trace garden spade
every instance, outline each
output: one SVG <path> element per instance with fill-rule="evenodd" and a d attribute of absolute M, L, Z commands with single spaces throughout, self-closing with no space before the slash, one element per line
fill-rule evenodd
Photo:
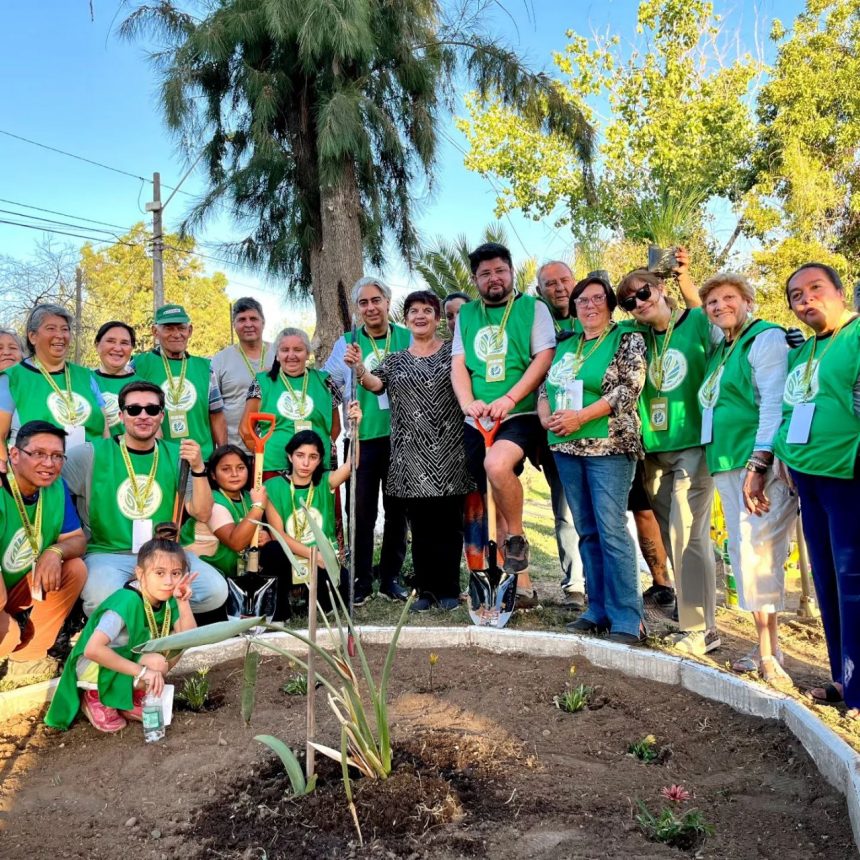
<path fill-rule="evenodd" d="M 259 489 L 262 485 L 262 481 L 265 444 L 274 432 L 276 419 L 275 414 L 256 412 L 249 416 L 250 427 L 254 430 L 255 439 L 254 462 L 254 488 Z M 259 573 L 259 539 L 260 527 L 256 526 L 248 551 L 245 569 L 246 573 Z M 268 430 L 264 433 L 260 433 L 259 425 L 268 423 Z"/>
<path fill-rule="evenodd" d="M 356 530 L 355 526 L 356 506 L 356 470 L 357 466 L 356 455 L 358 441 L 357 436 L 357 428 L 354 421 L 350 421 L 350 443 L 349 447 L 350 467 L 350 474 L 348 504 L 349 538 L 348 553 L 349 563 L 348 586 L 348 611 L 350 622 L 354 619 Z M 357 399 L 357 377 L 354 369 L 351 374 L 350 397 L 350 402 Z M 350 627 L 348 638 L 348 653 L 350 657 L 354 657 L 356 652 L 352 628 Z M 351 335 L 351 343 L 357 343 L 357 326 L 353 320 Z"/>
<path fill-rule="evenodd" d="M 469 615 L 474 625 L 498 628 L 504 627 L 515 609 L 517 575 L 504 571 L 498 564 L 498 553 L 496 515 L 492 486 L 487 480 L 486 506 L 487 528 L 487 568 L 483 570 L 474 570 L 470 572 L 469 595 Z M 485 450 L 489 450 L 492 445 L 500 424 L 500 420 L 480 419 L 474 424 L 484 438 Z"/>

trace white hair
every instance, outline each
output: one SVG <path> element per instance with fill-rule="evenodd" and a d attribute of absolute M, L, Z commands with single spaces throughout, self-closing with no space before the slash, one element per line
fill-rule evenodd
<path fill-rule="evenodd" d="M 387 301 L 391 302 L 392 296 L 392 291 L 381 279 L 374 277 L 364 277 L 357 280 L 352 289 L 352 300 L 354 304 L 358 303 L 360 291 L 366 286 L 372 285 L 378 288 Z"/>

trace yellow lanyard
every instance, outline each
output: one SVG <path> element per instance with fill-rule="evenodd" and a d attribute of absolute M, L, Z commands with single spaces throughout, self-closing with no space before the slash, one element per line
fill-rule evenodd
<path fill-rule="evenodd" d="M 72 388 L 68 363 L 64 363 L 64 371 L 66 392 L 62 391 L 57 385 L 53 379 L 51 374 L 46 370 L 38 359 L 34 357 L 34 364 L 56 394 L 66 403 L 70 417 L 76 415 L 76 410 L 74 396 Z"/>
<path fill-rule="evenodd" d="M 307 513 L 301 521 L 297 504 L 296 506 L 295 489 L 293 484 L 290 480 L 289 484 L 292 506 L 293 510 L 292 515 L 295 539 L 301 541 L 307 522 Z M 306 507 L 310 509 L 313 501 L 315 488 L 312 482 L 308 488 L 306 500 Z"/>
<path fill-rule="evenodd" d="M 237 518 L 236 522 L 240 521 L 243 517 L 247 515 L 249 511 L 244 494 L 240 494 L 240 501 L 242 508 L 242 513 L 240 513 L 236 506 L 235 500 L 232 499 L 224 493 L 222 494 L 229 504 L 232 509 L 234 514 Z"/>
<path fill-rule="evenodd" d="M 652 361 L 654 386 L 658 394 L 661 392 L 663 382 L 664 368 L 664 361 L 675 325 L 676 321 L 676 314 L 674 311 L 670 317 L 670 322 L 665 334 L 662 349 L 658 351 L 657 338 L 653 328 L 650 329 L 651 338 L 653 347 L 653 357 Z"/>
<path fill-rule="evenodd" d="M 744 334 L 753 322 L 753 320 L 749 320 L 743 327 L 727 351 L 725 348 L 725 339 L 722 344 L 723 355 L 719 363 L 715 369 L 708 377 L 702 387 L 702 393 L 705 401 L 710 404 L 716 391 L 717 379 L 722 369 L 729 359 L 738 343 L 740 342 Z"/>
<path fill-rule="evenodd" d="M 40 553 L 39 540 L 41 535 L 42 524 L 43 495 L 40 491 L 36 507 L 34 523 L 30 522 L 22 496 L 14 474 L 11 468 L 7 471 L 8 483 L 29 544 L 32 550 L 34 564 Z"/>
<path fill-rule="evenodd" d="M 252 382 L 259 370 L 254 368 L 250 360 L 239 345 L 236 345 L 235 348 L 239 353 L 243 360 L 251 376 Z M 265 352 L 265 343 L 263 346 L 263 352 L 261 352 L 260 365 L 261 366 L 264 359 L 263 353 Z"/>
<path fill-rule="evenodd" d="M 304 417 L 309 375 L 307 368 L 305 368 L 300 400 L 296 395 L 294 390 L 283 371 L 279 371 L 280 379 L 286 390 L 292 403 L 296 409 L 296 414 L 300 417 Z"/>
<path fill-rule="evenodd" d="M 586 355 L 582 356 L 582 353 L 585 342 L 585 337 L 584 333 L 580 335 L 578 346 L 572 363 L 573 375 L 576 377 L 587 360 L 594 354 L 610 331 L 614 328 L 614 323 L 611 322 L 601 334 L 594 345 Z"/>
<path fill-rule="evenodd" d="M 491 325 L 485 304 L 481 301 L 481 309 L 486 325 L 490 328 L 493 338 L 493 348 L 498 351 L 502 349 L 503 340 L 505 329 L 513 307 L 514 301 L 516 296 L 512 293 L 510 298 L 507 303 L 500 325 L 497 328 Z"/>
<path fill-rule="evenodd" d="M 806 402 L 811 394 L 812 380 L 814 373 L 814 362 L 817 344 L 817 339 L 813 338 L 812 348 L 805 367 L 802 379 L 803 400 Z M 835 341 L 846 322 L 851 322 L 854 318 L 853 316 L 848 320 L 841 320 L 834 330 L 818 362 L 820 364 Z"/>
<path fill-rule="evenodd" d="M 142 490 L 138 487 L 137 476 L 133 468 L 124 436 L 120 436 L 119 444 L 122 457 L 130 482 L 130 488 L 138 514 L 143 517 L 147 502 L 155 477 L 159 460 L 158 444 L 155 442 L 152 466 Z"/>
<path fill-rule="evenodd" d="M 169 362 L 163 350 L 161 356 L 163 362 L 170 399 L 171 403 L 177 406 L 180 402 L 184 388 L 187 365 L 187 357 L 183 355 L 181 361 L 181 368 L 180 375 L 177 382 L 175 377 L 173 376 Z"/>
<path fill-rule="evenodd" d="M 389 353 L 391 339 L 392 329 L 391 325 L 389 324 L 387 335 L 382 351 L 380 351 L 374 338 L 365 331 L 365 334 L 370 341 L 373 351 L 379 365 Z"/>
<path fill-rule="evenodd" d="M 144 611 L 151 639 L 162 638 L 167 636 L 171 628 L 171 611 L 169 603 L 165 606 L 165 612 L 161 630 L 159 631 L 152 606 L 147 598 L 141 593 L 144 606 Z"/>

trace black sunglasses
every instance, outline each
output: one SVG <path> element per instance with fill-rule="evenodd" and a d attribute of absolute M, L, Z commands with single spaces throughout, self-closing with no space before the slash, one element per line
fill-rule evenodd
<path fill-rule="evenodd" d="M 161 406 L 156 404 L 148 404 L 144 405 L 136 404 L 132 404 L 124 406 L 124 411 L 129 415 L 133 417 L 137 417 L 143 412 L 152 417 L 159 415 L 163 411 Z"/>
<path fill-rule="evenodd" d="M 636 308 L 637 300 L 646 301 L 651 297 L 651 286 L 645 285 L 634 293 L 619 301 L 620 306 L 626 311 L 631 312 Z"/>

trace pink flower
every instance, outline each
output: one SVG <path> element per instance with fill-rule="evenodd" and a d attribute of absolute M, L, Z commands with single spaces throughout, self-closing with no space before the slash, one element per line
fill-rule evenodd
<path fill-rule="evenodd" d="M 660 794 L 667 799 L 676 803 L 681 803 L 690 799 L 691 795 L 682 785 L 672 785 L 661 789 Z"/>

